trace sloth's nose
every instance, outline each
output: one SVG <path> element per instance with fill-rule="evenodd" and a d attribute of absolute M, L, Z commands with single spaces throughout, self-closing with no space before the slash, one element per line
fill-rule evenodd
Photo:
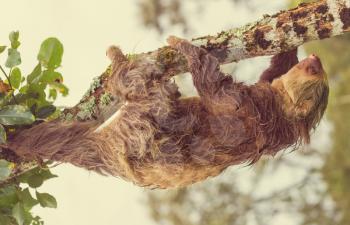
<path fill-rule="evenodd" d="M 322 66 L 321 62 L 318 56 L 314 54 L 312 54 L 308 57 L 309 59 L 309 68 L 311 73 L 313 74 L 317 74 L 321 73 L 323 69 Z"/>
<path fill-rule="evenodd" d="M 320 60 L 318 56 L 316 54 L 312 54 L 308 57 L 312 59 Z"/>

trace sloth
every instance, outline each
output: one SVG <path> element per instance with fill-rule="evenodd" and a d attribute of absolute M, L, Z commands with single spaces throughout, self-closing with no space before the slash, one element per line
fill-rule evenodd
<path fill-rule="evenodd" d="M 127 59 L 117 47 L 111 47 L 107 52 L 112 61 L 111 79 L 107 89 L 124 100 L 124 104 L 113 117 L 112 121 L 107 125 L 98 129 L 94 123 L 78 122 L 49 122 L 40 124 L 19 133 L 9 140 L 9 147 L 18 155 L 26 159 L 38 159 L 66 162 L 103 174 L 122 178 L 140 186 L 152 188 L 166 188 L 183 187 L 217 175 L 230 166 L 244 163 L 253 164 L 263 155 L 275 155 L 278 151 L 305 143 L 309 143 L 311 131 L 317 126 L 323 115 L 327 105 L 329 89 L 326 74 L 318 57 L 313 54 L 298 63 L 296 50 L 278 54 L 272 58 L 270 67 L 264 71 L 255 85 L 248 85 L 234 80 L 220 71 L 218 60 L 202 48 L 193 45 L 188 41 L 171 36 L 168 40 L 169 45 L 186 57 L 193 82 L 199 96 L 186 98 L 181 98 L 176 85 L 171 79 L 162 79 L 162 72 L 150 62 Z"/>

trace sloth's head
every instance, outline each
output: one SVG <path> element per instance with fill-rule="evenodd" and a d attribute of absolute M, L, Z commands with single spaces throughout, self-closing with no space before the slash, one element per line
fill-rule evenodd
<path fill-rule="evenodd" d="M 320 60 L 316 55 L 312 54 L 307 58 L 301 61 L 278 79 L 271 84 L 281 89 L 283 89 L 285 101 L 288 101 L 284 110 L 287 116 L 303 122 L 308 130 L 315 128 L 321 119 L 327 106 L 329 90 L 327 76 L 323 68 Z"/>

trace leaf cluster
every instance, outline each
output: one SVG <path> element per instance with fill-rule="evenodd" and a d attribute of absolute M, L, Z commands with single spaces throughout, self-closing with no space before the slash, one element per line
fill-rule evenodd
<path fill-rule="evenodd" d="M 15 178 L 13 182 L 3 186 L 0 190 L 0 225 L 10 225 L 14 224 L 23 225 L 40 225 L 44 224 L 39 216 L 35 216 L 31 213 L 31 209 L 38 204 L 42 207 L 55 208 L 57 207 L 57 201 L 53 196 L 47 193 L 40 193 L 37 189 L 47 180 L 57 177 L 56 175 L 52 174 L 48 168 L 44 167 L 45 168 L 36 168 L 23 174 L 20 176 Z M 10 175 L 14 167 L 14 164 L 0 159 L 0 181 L 7 179 Z"/>
<path fill-rule="evenodd" d="M 21 55 L 18 49 L 20 47 L 19 36 L 19 32 L 11 32 L 9 36 L 10 46 L 0 46 L 0 54 L 4 52 L 7 47 L 7 58 L 4 66 L 9 70 L 8 74 L 2 66 L 0 67 L 5 79 L 0 81 L 0 142 L 6 143 L 6 131 L 12 130 L 18 126 L 29 125 L 38 120 L 42 120 L 47 119 L 54 114 L 60 113 L 53 104 L 59 94 L 65 97 L 68 93 L 68 89 L 63 83 L 63 76 L 58 70 L 61 65 L 63 51 L 63 46 L 60 41 L 56 38 L 51 37 L 43 41 L 37 56 L 38 63 L 29 75 L 25 76 L 19 66 L 22 62 Z"/>
<path fill-rule="evenodd" d="M 59 70 L 61 63 L 64 49 L 60 41 L 56 38 L 52 37 L 43 41 L 37 56 L 38 63 L 31 72 L 26 75 L 20 68 L 22 61 L 21 55 L 18 49 L 22 43 L 19 40 L 19 32 L 16 31 L 9 34 L 10 46 L 0 46 L 0 57 L 5 55 L 7 49 L 7 56 L 4 65 L 0 65 L 2 77 L 0 75 L 0 144 L 6 144 L 8 134 L 15 132 L 19 128 L 30 125 L 37 121 L 50 120 L 59 116 L 60 111 L 53 104 L 58 95 L 66 96 L 68 93 L 68 89 L 63 83 L 63 77 Z M 42 193 L 37 190 L 46 180 L 56 177 L 50 171 L 46 165 L 43 167 L 38 167 L 18 176 L 12 177 L 16 172 L 16 165 L 3 159 L 0 159 L 0 225 L 42 225 L 44 221 L 38 216 L 34 216 L 31 212 L 32 208 L 38 204 L 42 207 L 57 208 L 57 203 L 54 197 L 47 193 Z"/>

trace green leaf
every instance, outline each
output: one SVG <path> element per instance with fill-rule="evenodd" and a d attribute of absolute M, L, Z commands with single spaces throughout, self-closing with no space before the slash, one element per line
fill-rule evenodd
<path fill-rule="evenodd" d="M 11 48 L 16 49 L 20 46 L 20 42 L 18 41 L 19 37 L 19 33 L 18 31 L 14 31 L 9 34 L 9 39 L 11 43 Z"/>
<path fill-rule="evenodd" d="M 51 99 L 56 100 L 57 96 L 57 90 L 55 89 L 50 89 L 49 92 L 49 98 L 53 98 Z"/>
<path fill-rule="evenodd" d="M 41 45 L 41 47 L 37 58 L 42 65 L 43 66 L 48 69 L 54 69 L 58 68 L 61 64 L 62 56 L 64 51 L 63 46 L 60 41 L 56 38 L 51 37 L 45 40 Z"/>
<path fill-rule="evenodd" d="M 25 209 L 28 210 L 32 209 L 32 207 L 33 207 L 39 203 L 36 199 L 33 198 L 28 188 L 26 188 L 20 192 L 19 193 L 19 197 L 22 202 Z"/>
<path fill-rule="evenodd" d="M 36 117 L 39 118 L 44 119 L 48 117 L 53 114 L 56 110 L 56 107 L 52 105 L 46 105 L 48 106 L 44 106 L 38 109 L 37 114 L 36 112 Z"/>
<path fill-rule="evenodd" d="M 10 48 L 9 50 L 8 48 L 8 57 L 6 61 L 5 66 L 9 68 L 12 68 L 16 66 L 21 64 L 21 57 L 19 52 L 15 49 Z"/>
<path fill-rule="evenodd" d="M 47 193 L 40 193 L 36 191 L 36 195 L 37 199 L 42 207 L 57 208 L 57 202 L 55 198 L 51 195 Z"/>
<path fill-rule="evenodd" d="M 46 100 L 46 95 L 45 91 L 47 84 L 43 83 L 39 83 L 37 84 L 33 83 L 29 85 L 27 89 L 25 93 L 26 93 L 27 97 L 27 101 L 26 102 L 28 107 L 30 107 L 35 104 L 38 106 L 36 107 L 40 107 L 51 104 L 47 101 Z"/>
<path fill-rule="evenodd" d="M 0 189 L 0 207 L 5 207 L 12 206 L 19 201 L 18 200 L 16 193 L 16 189 L 17 190 L 15 186 L 9 185 L 11 186 L 7 186 Z"/>
<path fill-rule="evenodd" d="M 6 46 L 0 46 L 0 53 L 1 55 L 2 51 L 3 53 L 6 48 Z"/>
<path fill-rule="evenodd" d="M 18 93 L 15 95 L 16 101 L 15 103 L 12 97 L 12 101 L 8 104 L 6 105 L 16 104 L 16 102 L 19 104 L 24 103 L 25 103 L 25 102 L 28 98 L 28 96 L 26 94 L 22 93 Z"/>
<path fill-rule="evenodd" d="M 45 182 L 46 180 L 58 177 L 57 175 L 50 173 L 52 172 L 48 169 L 42 169 L 40 170 L 40 174 L 43 178 Z"/>
<path fill-rule="evenodd" d="M 20 69 L 18 67 L 14 67 L 16 68 L 12 69 L 10 76 L 9 75 L 10 82 L 13 88 L 18 89 L 20 85 L 22 78 Z"/>
<path fill-rule="evenodd" d="M 24 94 L 28 91 L 29 87 L 29 85 L 26 85 L 22 86 L 19 90 L 20 93 Z"/>
<path fill-rule="evenodd" d="M 52 174 L 48 168 L 36 168 L 34 169 L 29 171 L 25 173 L 18 177 L 19 181 L 22 183 L 28 183 L 32 182 L 34 183 L 38 181 L 34 181 L 35 179 L 38 180 L 46 181 L 46 180 L 57 177 L 57 175 Z M 39 176 L 41 178 L 34 178 L 35 176 Z M 34 185 L 36 184 L 32 184 L 32 186 Z"/>
<path fill-rule="evenodd" d="M 38 174 L 34 174 L 28 178 L 28 182 L 27 182 L 30 187 L 32 188 L 36 188 L 40 187 L 43 183 L 44 181 L 43 177 Z"/>
<path fill-rule="evenodd" d="M 24 173 L 18 177 L 18 180 L 22 183 L 28 183 L 29 177 L 36 173 L 39 173 L 37 172 L 41 169 L 37 167 L 38 168 L 35 168 L 29 171 Z"/>
<path fill-rule="evenodd" d="M 19 31 L 12 31 L 9 35 L 9 40 L 12 42 L 17 41 L 19 38 Z"/>
<path fill-rule="evenodd" d="M 6 143 L 7 137 L 5 128 L 0 124 L 0 143 L 2 144 Z"/>
<path fill-rule="evenodd" d="M 35 118 L 28 108 L 20 105 L 10 105 L 3 107 L 0 111 L 0 123 L 4 125 L 19 125 L 30 124 L 34 122 Z"/>
<path fill-rule="evenodd" d="M 18 224 L 19 225 L 23 225 L 25 220 L 25 210 L 22 204 L 21 203 L 17 203 L 13 208 L 12 211 L 12 215 L 16 220 Z"/>
<path fill-rule="evenodd" d="M 36 216 L 33 218 L 32 225 L 44 225 L 44 223 L 42 219 L 38 216 Z"/>
<path fill-rule="evenodd" d="M 0 180 L 3 180 L 9 177 L 14 166 L 14 164 L 2 159 L 0 161 Z"/>
<path fill-rule="evenodd" d="M 38 108 L 37 103 L 35 103 L 30 106 L 30 111 L 35 115 L 37 108 Z"/>
<path fill-rule="evenodd" d="M 61 73 L 53 71 L 54 70 L 46 70 L 44 71 L 43 71 L 40 81 L 42 82 L 51 83 L 55 82 L 60 83 L 63 81 L 63 75 L 62 77 Z"/>
<path fill-rule="evenodd" d="M 24 93 L 27 93 L 31 98 L 45 100 L 46 98 L 45 90 L 47 85 L 47 84 L 40 83 L 40 84 L 33 83 L 29 85 L 25 85 L 27 86 L 27 91 L 26 89 Z"/>
<path fill-rule="evenodd" d="M 27 76 L 27 82 L 28 84 L 33 83 L 37 83 L 39 80 L 39 78 L 42 72 L 41 68 L 41 64 L 39 62 L 37 65 L 32 72 L 32 73 Z"/>
<path fill-rule="evenodd" d="M 69 90 L 64 84 L 53 82 L 54 83 L 49 83 L 50 87 L 55 88 L 58 92 L 62 94 L 62 96 L 67 96 L 69 92 Z"/>
<path fill-rule="evenodd" d="M 13 223 L 11 222 L 12 220 L 9 216 L 5 215 L 1 215 L 0 213 L 0 225 L 8 225 Z"/>

